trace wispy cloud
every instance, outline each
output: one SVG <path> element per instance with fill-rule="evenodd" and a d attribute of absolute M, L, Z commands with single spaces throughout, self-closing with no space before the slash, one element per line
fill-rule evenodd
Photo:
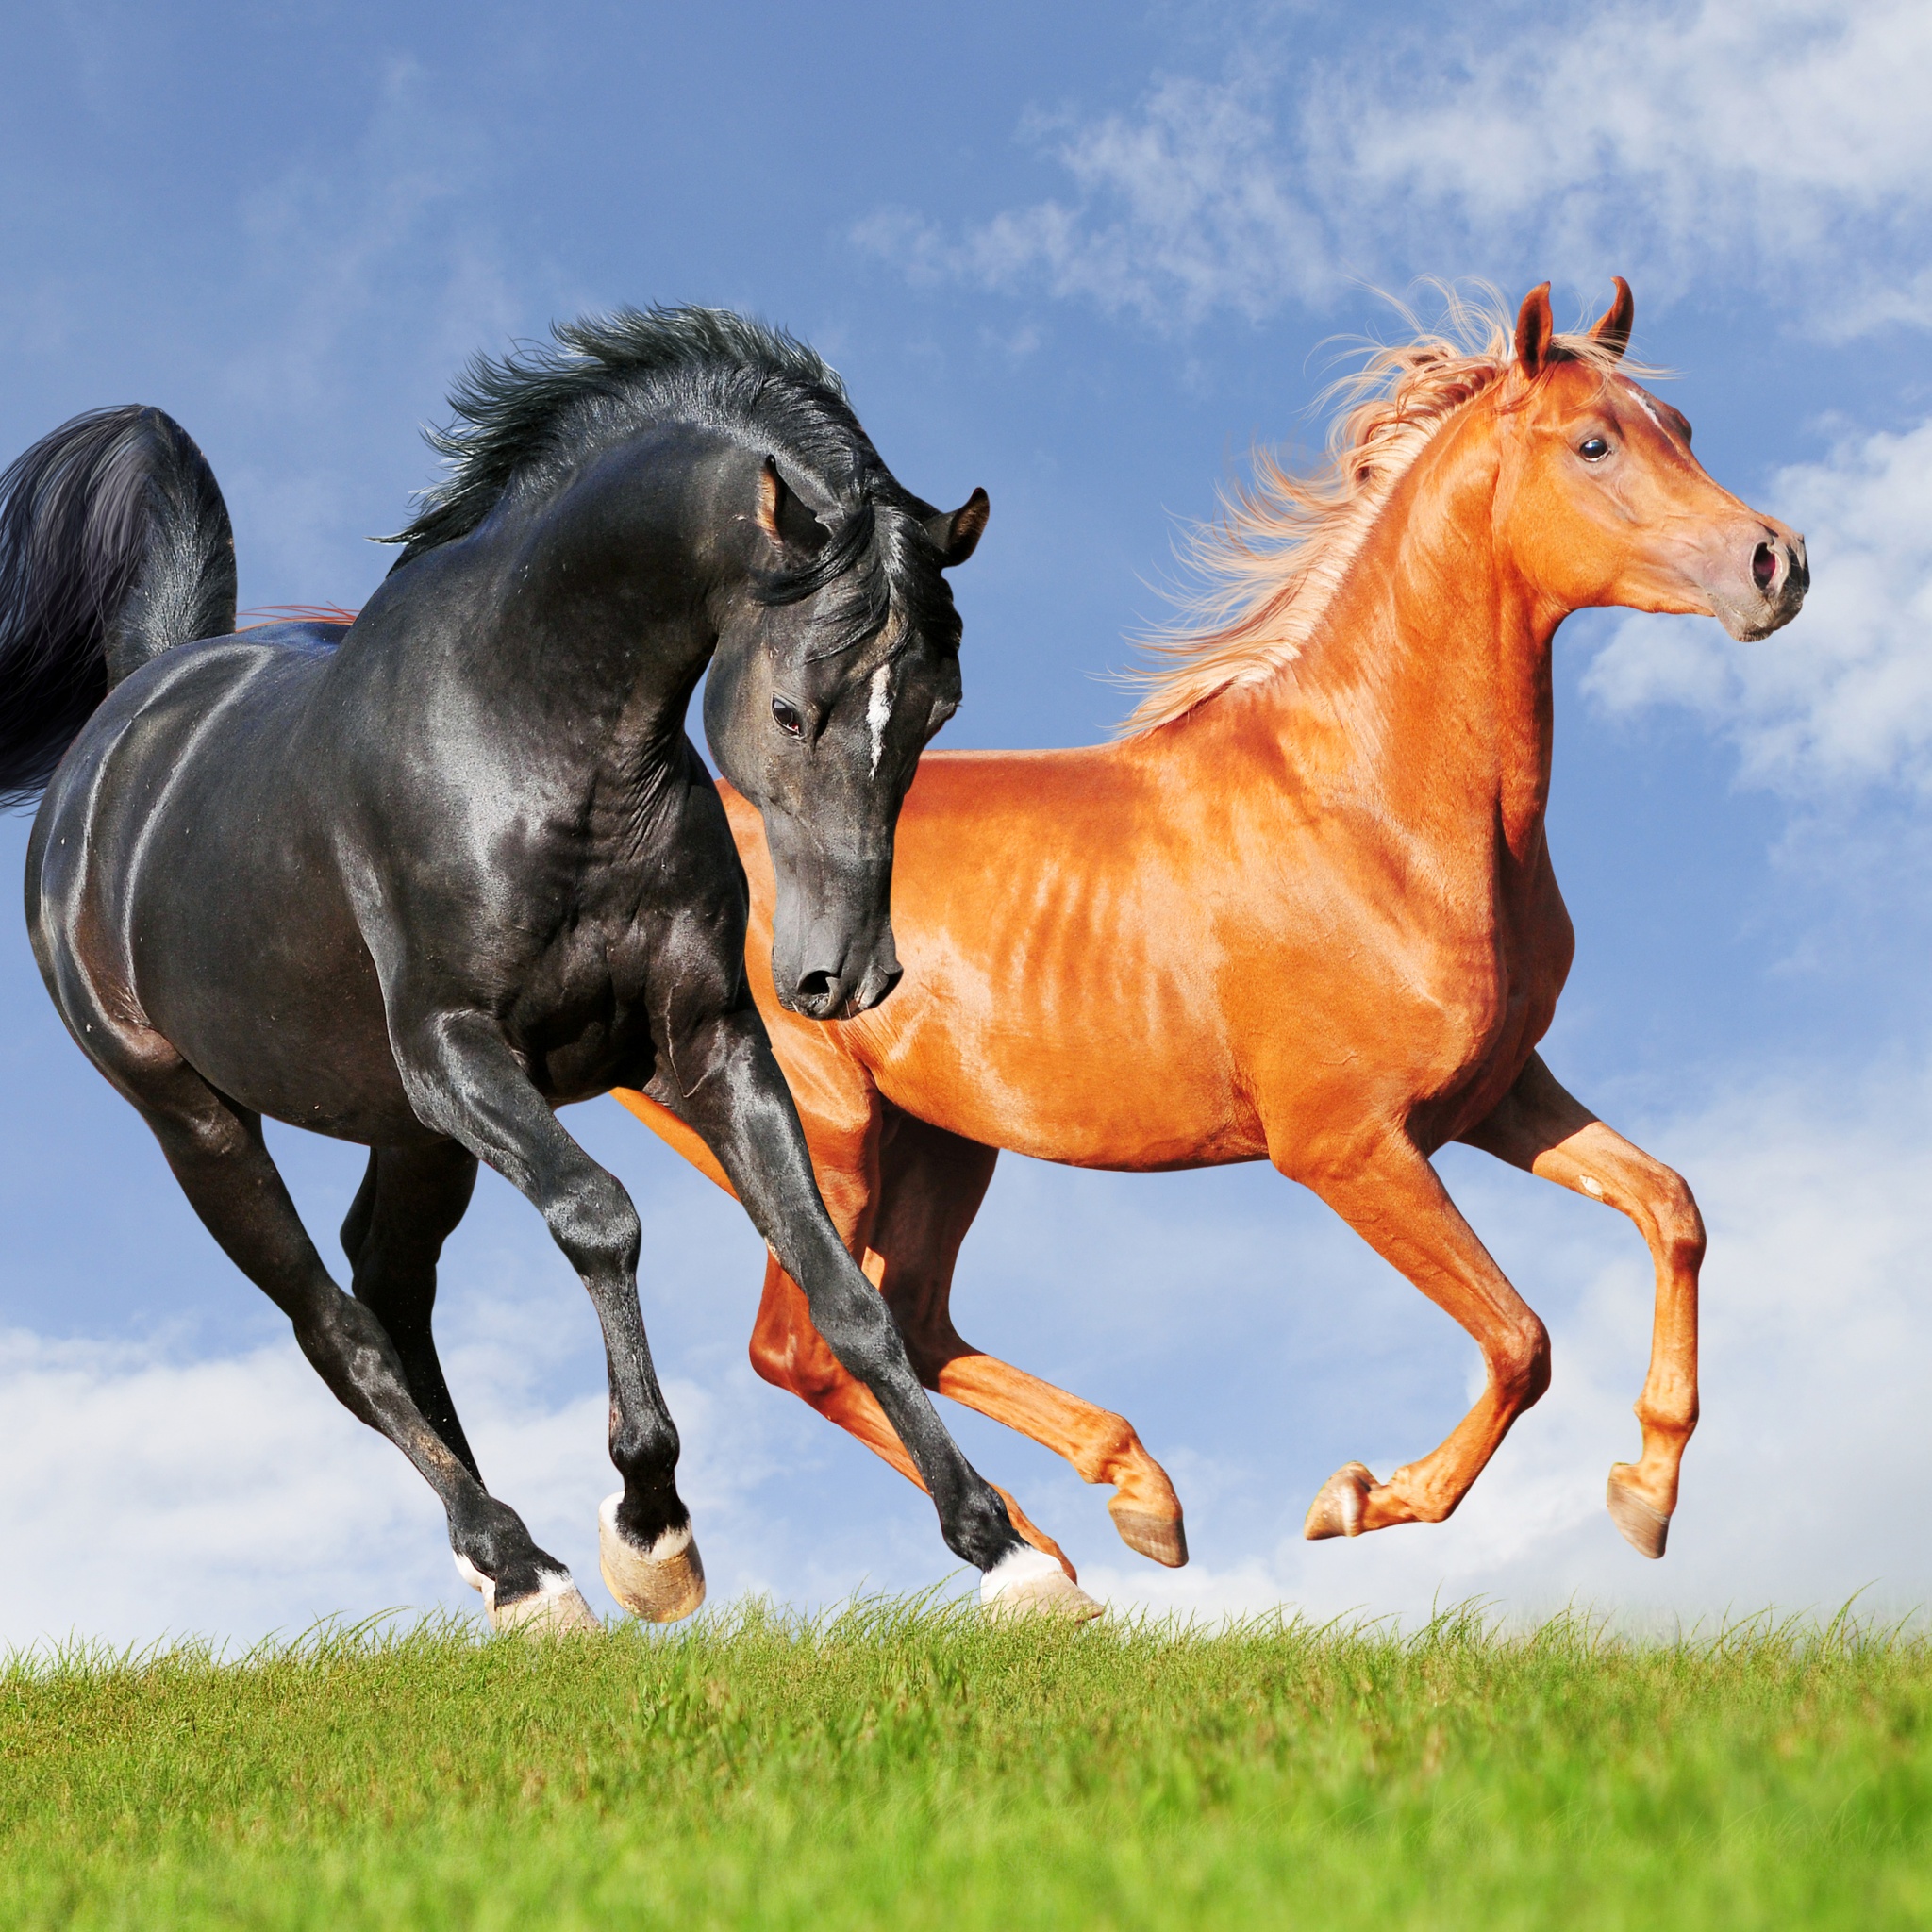
<path fill-rule="evenodd" d="M 1705 1112 L 1662 1126 L 1652 1143 L 1693 1180 L 1711 1232 L 1703 1299 L 1704 1420 L 1686 1458 L 1684 1489 L 1666 1559 L 1649 1565 L 1622 1544 L 1602 1505 L 1609 1464 L 1634 1456 L 1640 1437 L 1629 1408 L 1642 1377 L 1653 1285 L 1641 1244 L 1619 1218 L 1582 1221 L 1583 1205 L 1506 1176 L 1460 1168 L 1452 1178 L 1477 1225 L 1528 1237 L 1541 1279 L 1517 1264 L 1517 1282 L 1551 1322 L 1556 1371 L 1550 1392 L 1519 1424 L 1451 1524 L 1309 1546 L 1298 1535 L 1306 1497 L 1273 1494 L 1249 1473 L 1233 1473 L 1224 1495 L 1189 1496 L 1199 1562 L 1168 1575 L 1115 1559 L 1088 1565 L 1082 1582 L 1117 1601 L 1208 1612 L 1256 1610 L 1286 1600 L 1324 1616 L 1359 1607 L 1421 1616 L 1435 1603 L 1484 1596 L 1505 1610 L 1537 1615 L 1573 1599 L 1633 1616 L 1707 1618 L 1771 1606 L 1832 1607 L 1869 1585 L 1873 1606 L 1923 1609 L 1932 1591 L 1932 1414 L 1923 1399 L 1923 1365 L 1932 1351 L 1923 1257 L 1932 1241 L 1932 1084 L 1921 1074 L 1878 1083 L 1798 1084 L 1743 1090 Z M 1334 1457 L 1360 1456 L 1380 1473 L 1424 1448 L 1419 1417 L 1366 1413 Z"/>
<path fill-rule="evenodd" d="M 854 237 L 863 249 L 901 260 L 915 280 L 965 280 L 1002 290 L 1041 285 L 1052 296 L 1088 298 L 1108 311 L 1129 309 L 1149 320 L 1192 322 L 1222 307 L 1257 319 L 1291 299 L 1319 297 L 1336 279 L 1322 223 L 1294 192 L 1279 164 L 1279 134 L 1258 73 L 1222 84 L 1180 77 L 1158 83 L 1135 111 L 1086 123 L 1034 117 L 1022 132 L 1050 152 L 1073 178 L 1074 195 L 1002 212 L 953 238 L 938 225 L 903 208 L 883 209 L 858 225 Z"/>
<path fill-rule="evenodd" d="M 1779 472 L 1767 494 L 1772 508 L 1807 534 L 1815 584 L 1801 618 L 1768 641 L 1735 642 L 1706 620 L 1637 618 L 1621 623 L 1585 675 L 1584 690 L 1607 711 L 1628 713 L 1654 705 L 1687 706 L 1737 744 L 1747 778 L 1794 794 L 1812 795 L 1892 782 L 1917 793 L 1932 791 L 1932 419 L 1907 430 L 1846 440 L 1824 461 Z"/>
<path fill-rule="evenodd" d="M 1842 335 L 1890 323 L 1932 323 L 1932 282 L 1924 267 L 1932 226 L 1932 16 L 1899 0 L 1854 8 L 1819 0 L 1719 0 L 1665 8 L 1626 0 L 1549 28 L 1544 15 L 1506 12 L 1471 26 L 1449 15 L 1325 61 L 1288 63 L 1250 31 L 1220 78 L 1158 77 L 1133 108 L 1077 121 L 1030 121 L 1020 132 L 1069 176 L 1067 192 L 949 231 L 917 213 L 887 209 L 856 228 L 858 245 L 902 262 L 909 274 L 1088 301 L 1163 326 L 1187 327 L 1217 309 L 1258 317 L 1291 304 L 1320 305 L 1346 273 L 1399 279 L 1469 266 L 1601 282 L 1611 269 L 1642 277 L 1652 299 L 1713 275 L 1797 296 L 1814 329 Z"/>
<path fill-rule="evenodd" d="M 1447 1163 L 1457 1196 L 1554 1331 L 1556 1378 L 1450 1524 L 1314 1546 L 1299 1537 L 1307 1483 L 1282 1481 L 1266 1450 L 1283 1417 L 1257 1410 L 1222 1456 L 1190 1440 L 1207 1413 L 1189 1397 L 1151 1437 L 1188 1502 L 1194 1564 L 1171 1574 L 1124 1556 L 1108 1531 L 1097 1493 L 1004 1432 L 966 1418 L 969 1453 L 1069 1543 L 1088 1586 L 1119 1606 L 1219 1612 L 1290 1604 L 1313 1611 L 1426 1612 L 1432 1600 L 1481 1595 L 1530 1614 L 1574 1597 L 1635 1616 L 1833 1604 L 1870 1582 L 1882 1605 L 1923 1603 L 1932 1591 L 1932 1417 L 1922 1393 L 1932 1332 L 1922 1258 L 1932 1244 L 1932 1078 L 1919 1073 L 1753 1085 L 1643 1135 L 1693 1180 L 1712 1231 L 1704 1298 L 1705 1421 L 1691 1448 L 1670 1557 L 1647 1566 L 1620 1541 L 1602 1508 L 1607 1466 L 1634 1454 L 1653 1286 L 1641 1242 L 1622 1218 L 1465 1154 Z M 475 1600 L 454 1580 L 434 1500 L 394 1451 L 344 1416 L 290 1343 L 204 1362 L 15 1334 L 0 1339 L 0 1532 L 23 1557 L 0 1607 L 0 1643 L 82 1631 L 129 1640 L 171 1630 L 250 1636 L 335 1611 Z M 1325 1467 L 1358 1455 L 1383 1473 L 1447 1429 L 1459 1399 L 1404 1400 L 1411 1367 L 1469 1351 L 1398 1282 L 1389 1302 L 1337 1289 L 1351 1239 L 1322 1216 L 1273 1219 L 1253 1239 L 1141 1179 L 1080 1196 L 1106 1210 L 1084 1219 L 1055 1186 L 979 1239 L 1032 1259 L 1072 1299 L 1099 1280 L 1115 1337 L 1160 1337 L 1155 1383 L 1216 1387 L 1219 1346 L 1256 1347 L 1251 1311 L 1203 1339 L 1199 1285 L 1239 1304 L 1243 1273 L 1270 1301 L 1295 1279 L 1324 1290 L 1301 1294 L 1277 1400 L 1283 1415 L 1312 1408 Z M 924 1501 L 796 1403 L 753 1381 L 735 1347 L 666 1379 L 687 1448 L 681 1475 L 719 1596 L 760 1589 L 802 1604 L 936 1581 L 950 1570 Z M 484 1468 L 602 1607 L 591 1525 L 608 1471 L 602 1391 L 548 1392 L 555 1310 L 499 1299 L 450 1363 Z M 1048 1317 L 1028 1287 L 998 1313 L 966 1295 L 968 1333 L 1006 1328 L 1011 1353 L 1037 1365 Z M 1339 1374 L 1361 1406 L 1317 1400 Z M 1141 1282 L 1152 1231 L 1158 1282 Z"/>

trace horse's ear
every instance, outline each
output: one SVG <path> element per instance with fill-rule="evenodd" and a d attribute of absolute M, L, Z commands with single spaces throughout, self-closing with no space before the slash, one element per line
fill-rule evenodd
<path fill-rule="evenodd" d="M 1549 296 L 1550 284 L 1546 281 L 1531 291 L 1524 298 L 1519 313 L 1514 339 L 1516 360 L 1524 376 L 1533 379 L 1541 374 L 1546 362 L 1555 331 Z"/>
<path fill-rule="evenodd" d="M 1591 330 L 1591 338 L 1600 343 L 1614 357 L 1621 358 L 1627 349 L 1634 321 L 1634 300 L 1628 283 L 1621 276 L 1614 276 L 1615 296 L 1610 307 Z"/>
<path fill-rule="evenodd" d="M 787 551 L 815 554 L 823 545 L 830 533 L 784 480 L 774 460 L 769 455 L 761 467 L 758 483 L 756 522 L 767 537 Z"/>
<path fill-rule="evenodd" d="M 963 506 L 952 513 L 934 512 L 924 520 L 924 528 L 941 553 L 941 568 L 949 568 L 964 562 L 973 555 L 990 516 L 990 499 L 983 489 L 976 487 Z"/>

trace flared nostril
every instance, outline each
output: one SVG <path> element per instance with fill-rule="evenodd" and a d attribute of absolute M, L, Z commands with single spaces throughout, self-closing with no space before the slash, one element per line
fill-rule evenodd
<path fill-rule="evenodd" d="M 827 971 L 817 970 L 803 974 L 796 984 L 796 996 L 801 1004 L 817 1005 L 828 1000 L 832 991 L 834 975 Z"/>
<path fill-rule="evenodd" d="M 1773 593 L 1780 572 L 1780 558 L 1774 545 L 1769 541 L 1760 541 L 1754 550 L 1752 560 L 1752 570 L 1754 580 L 1761 594 L 1769 596 Z"/>

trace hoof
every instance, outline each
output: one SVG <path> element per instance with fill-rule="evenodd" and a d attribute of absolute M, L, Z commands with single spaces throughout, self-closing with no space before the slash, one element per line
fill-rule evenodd
<path fill-rule="evenodd" d="M 705 1601 L 706 1588 L 702 1563 L 689 1525 L 662 1534 L 647 1552 L 632 1543 L 618 1528 L 615 1515 L 622 1494 L 607 1497 L 599 1509 L 599 1568 L 608 1588 L 625 1609 L 641 1620 L 658 1624 L 676 1622 L 693 1613 Z"/>
<path fill-rule="evenodd" d="M 482 1594 L 486 1622 L 492 1632 L 555 1635 L 599 1631 L 602 1627 L 567 1572 L 540 1572 L 539 1590 L 499 1607 L 496 1601 L 496 1585 L 458 1553 L 454 1559 L 460 1577 Z"/>
<path fill-rule="evenodd" d="M 1183 1519 L 1169 1519 L 1109 1505 L 1108 1510 L 1122 1540 L 1134 1551 L 1166 1567 L 1177 1568 L 1186 1566 L 1189 1556 Z"/>
<path fill-rule="evenodd" d="M 1613 1472 L 1607 1483 L 1607 1506 L 1616 1528 L 1643 1557 L 1660 1559 L 1665 1553 L 1670 1519 L 1644 1501 Z"/>
<path fill-rule="evenodd" d="M 981 1588 L 982 1613 L 996 1621 L 1045 1618 L 1083 1624 L 1104 1614 L 1104 1607 L 1069 1579 L 1059 1563 L 1041 1552 L 1026 1546 L 1008 1555 L 983 1574 Z"/>
<path fill-rule="evenodd" d="M 1354 1537 L 1363 1532 L 1365 1499 L 1376 1481 L 1370 1471 L 1358 1462 L 1351 1462 L 1336 1472 L 1320 1490 L 1305 1519 L 1304 1538 L 1313 1541 L 1340 1536 Z"/>

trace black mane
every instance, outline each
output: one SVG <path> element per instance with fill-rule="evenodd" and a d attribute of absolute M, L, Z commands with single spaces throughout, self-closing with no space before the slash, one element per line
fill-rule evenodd
<path fill-rule="evenodd" d="M 498 358 L 475 357 L 449 398 L 455 420 L 425 434 L 449 468 L 445 480 L 423 493 L 421 511 L 403 531 L 381 541 L 405 546 L 397 566 L 476 528 L 519 475 L 545 481 L 586 455 L 650 422 L 675 416 L 752 438 L 803 468 L 841 506 L 856 507 L 880 462 L 851 411 L 841 378 L 814 350 L 784 332 L 721 308 L 656 307 L 645 312 L 631 308 L 553 325 L 556 346 L 536 343 Z"/>
<path fill-rule="evenodd" d="M 445 480 L 424 493 L 420 514 L 388 541 L 404 546 L 394 569 L 476 528 L 515 481 L 558 481 L 577 460 L 653 422 L 675 419 L 713 427 L 777 458 L 782 467 L 811 479 L 831 503 L 830 540 L 805 568 L 763 578 L 758 592 L 770 604 L 791 603 L 849 577 L 841 609 L 826 613 L 839 651 L 865 642 L 884 625 L 893 604 L 930 622 L 950 600 L 939 577 L 938 558 L 919 523 L 932 511 L 891 477 L 851 409 L 842 380 L 816 351 L 788 333 L 728 310 L 691 306 L 620 309 L 551 326 L 556 345 L 535 344 L 499 358 L 475 357 L 451 395 L 452 422 L 425 435 L 450 467 Z"/>

